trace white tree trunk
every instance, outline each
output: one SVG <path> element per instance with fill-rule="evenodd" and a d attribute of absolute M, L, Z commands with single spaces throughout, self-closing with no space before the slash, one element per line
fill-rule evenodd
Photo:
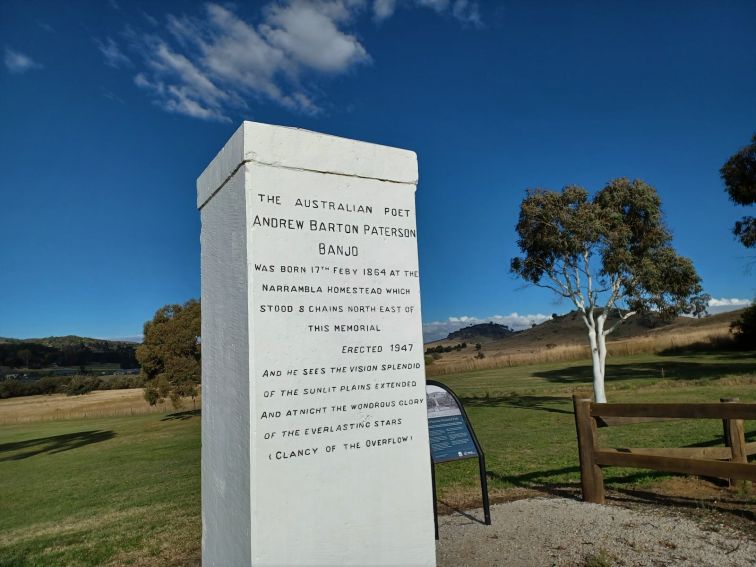
<path fill-rule="evenodd" d="M 596 372 L 594 369 L 594 395 L 596 403 L 606 403 L 605 387 L 604 383 L 605 379 L 605 369 L 607 352 L 606 343 L 606 336 L 604 330 L 604 326 L 607 316 L 606 311 L 597 318 L 596 331 L 596 338 L 598 354 L 598 373 L 600 376 L 600 381 L 595 380 Z M 594 367 L 596 362 L 594 358 Z"/>
<path fill-rule="evenodd" d="M 606 399 L 604 387 L 604 376 L 603 369 L 599 347 L 599 338 L 597 334 L 595 326 L 590 326 L 588 333 L 591 350 L 593 369 L 593 381 L 594 399 L 596 403 L 606 403 Z"/>
<path fill-rule="evenodd" d="M 598 322 L 595 317 L 592 307 L 588 312 L 583 314 L 583 319 L 588 329 L 588 334 L 591 351 L 593 371 L 593 378 L 594 399 L 596 403 L 606 403 L 606 398 L 604 388 L 604 367 L 602 359 L 602 352 L 599 345 L 603 343 L 599 340 L 603 338 L 603 325 L 605 318 L 603 314 L 598 317 Z M 600 333 L 598 327 L 602 328 Z"/>

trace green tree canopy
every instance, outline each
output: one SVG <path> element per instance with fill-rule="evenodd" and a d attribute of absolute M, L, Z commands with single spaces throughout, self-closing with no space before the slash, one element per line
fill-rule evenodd
<path fill-rule="evenodd" d="M 161 307 L 155 314 L 152 320 L 145 323 L 143 343 L 137 348 L 136 355 L 141 367 L 141 373 L 145 380 L 145 398 L 152 406 L 169 397 L 177 408 L 183 398 L 196 398 L 201 377 L 200 316 L 201 312 L 199 300 L 191 300 L 182 305 L 174 304 Z"/>
<path fill-rule="evenodd" d="M 756 202 L 756 134 L 754 134 L 751 143 L 741 149 L 729 159 L 719 171 L 725 184 L 725 188 L 731 200 L 738 205 L 751 206 Z M 745 247 L 756 247 L 756 218 L 749 216 L 745 216 L 735 223 L 733 232 Z"/>
<path fill-rule="evenodd" d="M 581 314 L 586 325 L 593 358 L 594 395 L 597 402 L 605 402 L 604 380 L 606 352 L 605 338 L 623 322 L 637 313 L 653 311 L 667 317 L 682 313 L 699 315 L 705 312 L 709 297 L 703 293 L 699 277 L 690 259 L 678 255 L 671 244 L 671 233 L 664 224 L 660 199 L 655 189 L 643 181 L 620 178 L 611 181 L 591 199 L 587 191 L 579 186 L 567 186 L 560 192 L 537 189 L 528 192 L 522 203 L 516 231 L 522 255 L 511 259 L 511 270 L 526 281 L 551 290 L 559 296 L 570 300 Z M 613 311 L 617 321 L 607 328 L 605 323 Z"/>

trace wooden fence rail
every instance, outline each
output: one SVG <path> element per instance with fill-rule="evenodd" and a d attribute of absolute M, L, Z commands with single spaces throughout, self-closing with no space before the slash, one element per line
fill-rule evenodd
<path fill-rule="evenodd" d="M 672 472 L 745 481 L 756 481 L 756 463 L 748 464 L 747 457 L 756 453 L 756 442 L 745 443 L 743 420 L 756 418 L 756 404 L 739 402 L 731 399 L 723 399 L 721 403 L 597 404 L 573 395 L 574 412 L 578 443 L 583 500 L 600 504 L 605 502 L 604 480 L 601 466 L 615 466 L 650 469 L 667 472 Z M 597 429 L 601 427 L 675 419 L 696 419 L 701 418 L 723 420 L 725 447 L 647 448 L 633 448 L 611 449 L 599 447 Z"/>

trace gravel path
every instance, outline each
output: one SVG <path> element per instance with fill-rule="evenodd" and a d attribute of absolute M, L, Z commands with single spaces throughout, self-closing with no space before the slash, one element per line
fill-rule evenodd
<path fill-rule="evenodd" d="M 618 507 L 590 504 L 562 498 L 533 498 L 491 506 L 492 526 L 486 526 L 471 518 L 483 519 L 482 509 L 470 511 L 469 515 L 456 513 L 450 516 L 440 517 L 440 540 L 437 544 L 437 566 L 581 566 L 585 565 L 608 566 L 682 566 L 753 567 L 756 563 L 756 543 L 742 533 L 723 526 L 717 526 L 717 530 L 706 529 L 691 519 L 673 516 L 662 511 L 652 514 Z"/>

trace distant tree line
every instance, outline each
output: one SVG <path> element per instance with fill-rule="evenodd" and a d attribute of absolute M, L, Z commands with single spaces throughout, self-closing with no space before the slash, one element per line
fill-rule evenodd
<path fill-rule="evenodd" d="M 41 369 L 56 365 L 66 367 L 74 367 L 83 368 L 89 364 L 117 363 L 122 368 L 134 368 L 138 367 L 135 351 L 137 345 L 114 344 L 107 341 L 100 341 L 89 345 L 82 343 L 58 348 L 32 342 L 8 342 L 0 343 L 0 366 L 15 368 Z"/>
<path fill-rule="evenodd" d="M 435 347 L 429 347 L 425 350 L 425 354 L 431 355 L 435 353 L 441 354 L 450 352 L 454 350 L 459 351 L 464 349 L 468 346 L 466 342 L 462 342 L 453 346 L 445 346 L 439 345 Z"/>
<path fill-rule="evenodd" d="M 144 387 L 144 380 L 141 375 L 94 376 L 75 375 L 73 376 L 48 376 L 36 380 L 24 381 L 10 378 L 0 382 L 0 399 L 23 396 L 57 394 L 80 395 L 96 390 L 108 390 Z"/>

